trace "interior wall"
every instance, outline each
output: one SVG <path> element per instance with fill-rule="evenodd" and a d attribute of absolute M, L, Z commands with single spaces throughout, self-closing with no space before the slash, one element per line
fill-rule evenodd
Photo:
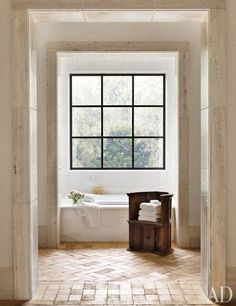
<path fill-rule="evenodd" d="M 47 41 L 144 41 L 190 41 L 190 83 L 188 96 L 190 107 L 190 165 L 189 169 L 190 173 L 190 225 L 200 226 L 200 128 L 200 36 L 201 24 L 197 22 L 179 22 L 177 23 L 127 23 L 109 23 L 109 32 L 107 31 L 108 23 L 86 23 L 57 24 L 47 23 L 41 24 L 38 28 L 38 70 L 39 74 L 38 91 L 38 96 L 39 106 L 38 110 L 39 130 L 39 194 L 39 225 L 46 225 L 47 219 L 46 176 L 46 115 L 46 62 L 45 45 Z"/>
<path fill-rule="evenodd" d="M 236 37 L 235 33 L 236 25 L 236 0 L 227 0 L 227 22 L 226 26 L 227 34 L 227 80 L 226 84 L 227 88 L 227 118 L 226 122 L 227 140 L 226 139 L 227 145 L 227 267 L 236 267 L 236 242 L 235 235 L 236 197 L 236 190 L 235 186 L 236 182 L 236 139 L 235 135 L 236 127 L 236 57 L 235 59 L 236 51 Z M 235 282 L 235 288 L 236 286 L 236 269 L 234 274 Z"/>
<path fill-rule="evenodd" d="M 58 60 L 59 70 L 58 84 L 59 110 L 58 116 L 59 138 L 59 147 L 60 189 L 61 198 L 65 198 L 71 190 L 78 189 L 84 192 L 91 193 L 94 186 L 100 185 L 105 189 L 106 193 L 113 194 L 124 194 L 128 192 L 154 190 L 160 190 L 167 191 L 174 194 L 173 203 L 175 207 L 178 197 L 177 179 L 178 171 L 178 126 L 177 122 L 178 118 L 177 83 L 177 69 L 176 65 L 178 61 L 175 54 L 135 53 L 79 53 L 76 55 L 70 54 L 60 55 Z M 120 170 L 70 170 L 70 157 L 69 116 L 70 109 L 69 94 L 69 73 L 166 73 L 167 94 L 166 111 L 166 137 L 167 141 L 166 146 L 166 170 L 128 170 L 124 171 Z"/>
<path fill-rule="evenodd" d="M 10 97 L 10 1 L 6 0 L 4 1 L 0 1 L 0 36 L 1 40 L 0 47 L 0 107 L 0 138 L 1 142 L 0 149 L 0 167 L 1 171 L 0 180 L 0 192 L 1 196 L 0 203 L 0 263 L 0 298 L 11 298 L 13 295 L 13 260 L 12 251 L 13 253 L 12 244 L 13 227 L 12 216 L 12 171 L 13 167 L 12 152 L 11 102 Z"/>

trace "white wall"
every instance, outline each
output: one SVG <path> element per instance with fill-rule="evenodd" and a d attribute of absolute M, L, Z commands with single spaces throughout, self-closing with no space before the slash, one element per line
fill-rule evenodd
<path fill-rule="evenodd" d="M 177 23 L 144 23 L 140 24 L 136 23 L 79 23 L 63 24 L 59 23 L 55 24 L 46 23 L 42 24 L 38 27 L 38 55 L 39 75 L 38 92 L 39 106 L 38 110 L 39 114 L 39 158 L 40 162 L 39 169 L 39 225 L 46 225 L 47 217 L 46 180 L 45 176 L 46 170 L 46 87 L 46 70 L 45 43 L 48 41 L 69 41 L 73 40 L 80 41 L 174 41 L 190 41 L 190 89 L 188 97 L 190 108 L 190 165 L 189 170 L 190 174 L 190 225 L 200 225 L 200 24 L 196 22 L 179 22 Z"/>
<path fill-rule="evenodd" d="M 236 128 L 236 37 L 235 33 L 236 27 L 236 0 L 227 0 L 227 93 L 228 97 L 227 102 L 227 127 L 226 125 L 227 133 L 227 201 L 227 267 L 236 267 L 236 248 L 235 229 L 236 207 L 236 138 L 235 134 Z"/>
<path fill-rule="evenodd" d="M 0 203 L 0 299 L 6 297 L 11 297 L 13 285 L 12 256 L 12 234 L 13 230 L 12 215 L 12 171 L 13 167 L 12 152 L 12 140 L 11 117 L 10 85 L 10 7 L 10 1 L 5 0 L 0 2 L 0 36 L 1 40 L 0 45 L 0 119 L 0 139 L 1 143 L 0 148 L 0 167 L 1 171 L 0 176 L 0 196 L 1 194 Z"/>
<path fill-rule="evenodd" d="M 174 194 L 173 203 L 175 206 L 178 198 L 177 176 L 178 166 L 177 146 L 178 148 L 178 126 L 177 121 L 178 117 L 177 84 L 177 59 L 175 54 L 171 54 L 139 53 L 88 53 L 77 53 L 77 55 L 71 54 L 71 56 L 65 55 L 59 56 L 59 87 L 58 91 L 59 103 L 59 117 L 58 121 L 59 131 L 59 144 L 61 177 L 60 186 L 61 198 L 66 197 L 71 190 L 78 189 L 84 192 L 91 193 L 93 187 L 98 185 L 103 187 L 106 193 L 113 194 L 124 194 L 128 192 L 140 191 L 157 190 L 167 191 Z M 166 73 L 167 94 L 166 111 L 167 122 L 166 123 L 166 137 L 167 141 L 166 148 L 166 170 L 157 170 L 153 171 L 141 170 L 128 170 L 124 171 L 120 170 L 94 170 L 70 170 L 69 129 L 69 73 Z"/>

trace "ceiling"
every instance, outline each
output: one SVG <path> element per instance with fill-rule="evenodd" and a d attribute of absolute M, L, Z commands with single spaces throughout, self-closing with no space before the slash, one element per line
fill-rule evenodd
<path fill-rule="evenodd" d="M 71 10 L 47 11 L 41 10 L 39 11 L 33 11 L 30 13 L 34 20 L 38 22 L 139 22 L 143 22 L 147 23 L 156 22 L 202 22 L 207 15 L 207 11 L 179 11 L 145 10 L 81 10 L 79 11 L 75 10 Z"/>

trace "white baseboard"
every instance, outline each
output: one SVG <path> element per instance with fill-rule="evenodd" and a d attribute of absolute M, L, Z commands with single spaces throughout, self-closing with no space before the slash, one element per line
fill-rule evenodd
<path fill-rule="evenodd" d="M 0 266 L 0 300 L 9 299 L 14 299 L 14 281 L 13 268 L 1 268 Z"/>

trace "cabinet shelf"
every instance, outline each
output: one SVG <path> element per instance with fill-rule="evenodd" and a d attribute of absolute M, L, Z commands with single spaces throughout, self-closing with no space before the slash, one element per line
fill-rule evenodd
<path fill-rule="evenodd" d="M 162 223 L 160 222 L 143 221 L 144 220 L 140 221 L 142 220 L 128 220 L 128 223 L 134 223 L 143 224 L 154 225 L 158 227 L 162 226 Z"/>

